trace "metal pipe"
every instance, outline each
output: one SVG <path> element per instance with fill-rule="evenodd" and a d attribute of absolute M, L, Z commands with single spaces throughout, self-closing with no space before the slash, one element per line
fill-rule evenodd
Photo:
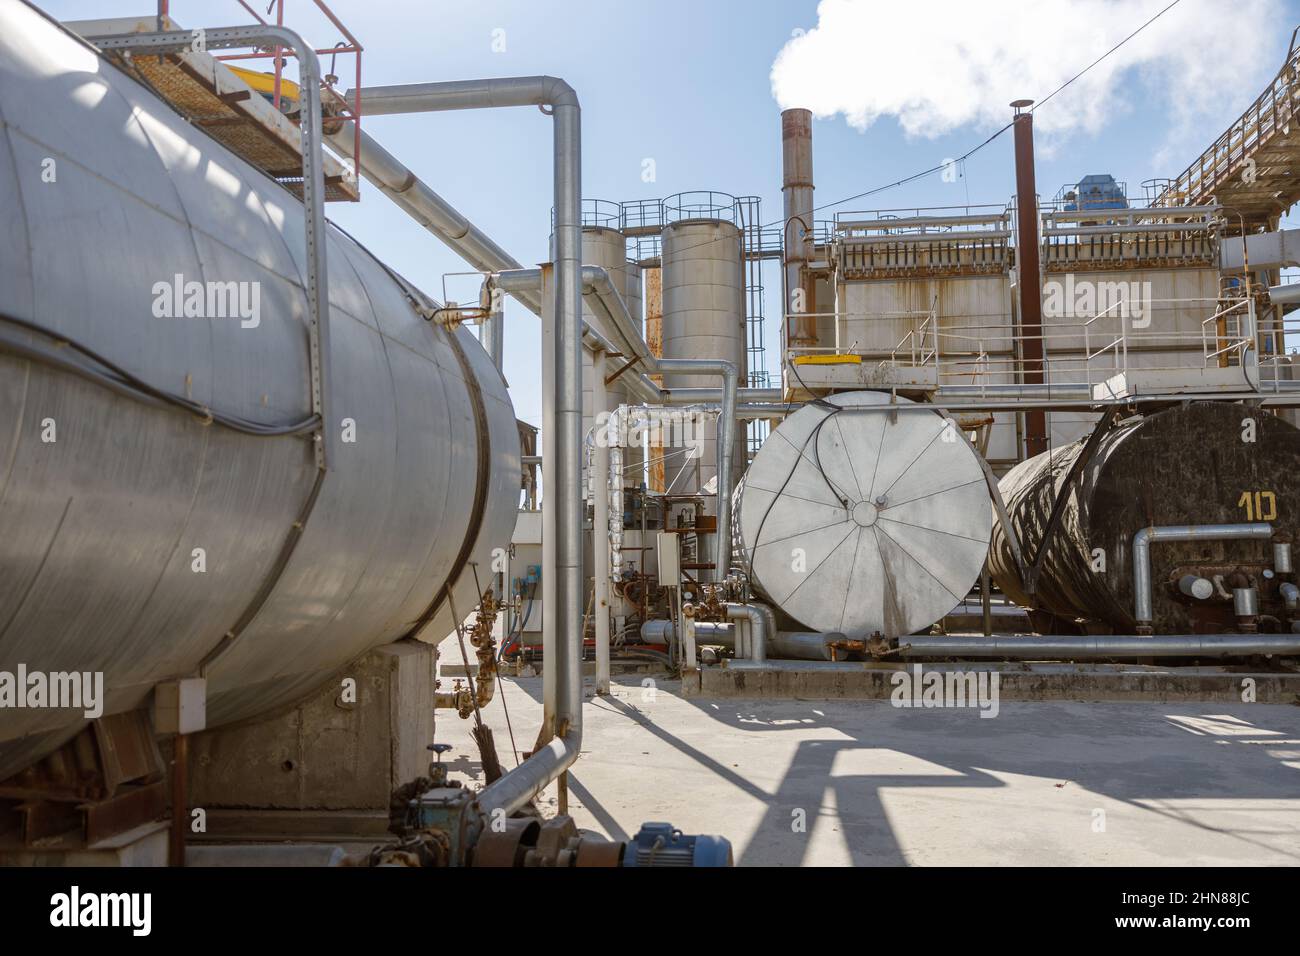
<path fill-rule="evenodd" d="M 725 393 L 724 388 L 696 387 L 663 388 L 662 403 L 671 405 L 686 404 L 719 403 L 723 401 Z M 737 391 L 737 401 L 743 403 L 763 403 L 780 404 L 784 402 L 784 394 L 782 388 L 752 387 L 740 387 Z"/>
<path fill-rule="evenodd" d="M 494 309 L 482 326 L 481 344 L 492 360 L 493 364 L 499 372 L 503 370 L 504 354 L 504 312 L 499 309 Z"/>
<path fill-rule="evenodd" d="M 1199 600 L 1208 600 L 1214 593 L 1214 586 L 1210 580 L 1200 576 L 1188 573 L 1182 576 L 1178 583 L 1179 590 L 1186 596 Z"/>
<path fill-rule="evenodd" d="M 588 479 L 594 497 L 593 539 L 596 688 L 597 695 L 607 695 L 610 691 L 610 546 L 606 533 L 610 523 L 610 495 L 596 483 L 609 475 L 609 434 L 607 428 L 605 441 L 597 434 L 594 444 L 593 467 Z M 606 355 L 603 351 L 593 354 L 593 410 L 599 423 L 602 416 L 608 416 L 608 395 L 605 382 Z"/>
<path fill-rule="evenodd" d="M 809 661 L 832 661 L 831 644 L 847 639 L 844 634 L 836 632 L 781 631 L 769 628 L 773 618 L 767 618 L 767 613 L 772 610 L 765 605 L 757 605 L 768 621 L 769 629 L 765 635 L 765 656 L 769 662 L 774 658 Z M 713 645 L 734 649 L 736 645 L 736 625 L 732 622 L 719 622 L 696 621 L 694 625 L 696 646 Z M 676 630 L 672 621 L 658 619 L 644 622 L 641 627 L 642 640 L 648 643 L 671 643 L 675 637 Z"/>
<path fill-rule="evenodd" d="M 899 650 L 903 658 L 926 657 L 1044 659 L 1093 659 L 1123 657 L 1225 657 L 1267 655 L 1291 656 L 1300 654 L 1300 635 L 1218 634 L 1195 634 L 1191 635 L 1101 635 L 1034 637 L 996 637 L 910 636 L 900 639 Z"/>
<path fill-rule="evenodd" d="M 766 622 L 764 614 L 757 607 L 748 604 L 726 603 L 725 608 L 728 619 L 739 622 L 748 622 L 749 631 L 745 649 L 747 657 L 757 663 L 766 660 Z M 736 640 L 738 648 L 742 639 L 738 633 Z"/>
<path fill-rule="evenodd" d="M 553 692 L 558 735 L 513 771 L 506 774 L 480 793 L 479 804 L 486 812 L 499 807 L 509 813 L 525 803 L 574 762 L 581 742 L 582 675 L 582 503 L 581 499 L 582 315 L 581 245 L 581 110 L 575 91 L 561 79 L 545 76 L 419 84 L 349 91 L 347 98 L 361 103 L 362 112 L 370 115 L 537 105 L 553 117 L 553 184 L 555 219 L 555 354 L 553 366 L 554 413 L 544 440 L 547 459 L 554 459 L 555 484 L 547 490 L 542 507 L 554 516 L 556 567 L 547 569 L 556 584 L 554 618 L 558 639 L 566 642 L 562 660 L 548 660 L 544 666 L 558 670 L 548 689 Z"/>
<path fill-rule="evenodd" d="M 1292 547 L 1290 541 L 1276 541 L 1273 546 L 1274 558 L 1274 571 L 1280 574 L 1289 574 L 1293 572 Z"/>
<path fill-rule="evenodd" d="M 723 375 L 724 393 L 717 428 L 717 532 L 715 536 L 715 581 L 721 582 L 729 572 L 732 549 L 731 516 L 732 493 L 734 488 L 733 465 L 735 456 L 736 412 L 739 371 L 734 363 L 719 359 L 655 359 L 655 369 L 661 373 L 690 373 L 715 372 Z"/>
<path fill-rule="evenodd" d="M 1150 527 L 1140 529 L 1134 536 L 1132 546 L 1133 568 L 1133 581 L 1135 596 L 1135 618 L 1140 632 L 1150 627 L 1153 618 L 1150 555 L 1150 544 L 1161 542 L 1227 540 L 1268 540 L 1274 532 L 1270 523 L 1240 523 Z"/>
<path fill-rule="evenodd" d="M 1268 290 L 1270 302 L 1276 305 L 1294 304 L 1300 302 L 1300 283 L 1291 283 L 1275 286 L 1271 286 Z"/>
<path fill-rule="evenodd" d="M 583 294 L 589 304 L 603 312 L 618 331 L 626 333 L 626 324 L 620 325 L 615 315 L 621 311 L 627 323 L 631 323 L 630 314 L 605 271 L 597 267 L 584 267 Z M 489 296 L 494 289 L 519 297 L 541 288 L 542 280 L 541 269 L 514 269 L 489 275 L 485 281 L 489 288 Z M 650 404 L 663 403 L 665 393 L 642 371 L 629 370 L 620 376 L 635 397 Z M 603 351 L 609 355 L 633 356 L 638 354 L 633 345 L 620 346 L 611 342 L 585 320 L 582 324 L 584 345 L 590 352 Z M 610 283 L 602 300 L 600 288 L 604 284 L 594 281 L 597 272 Z M 631 334 L 633 344 L 642 341 L 633 324 Z M 612 294 L 617 300 L 617 305 L 608 297 Z"/>
<path fill-rule="evenodd" d="M 437 237 L 475 269 L 486 272 L 522 269 L 521 264 L 363 130 L 359 137 L 362 156 L 358 172 L 378 188 L 405 212 Z M 334 133 L 324 137 L 336 152 L 355 161 L 354 144 L 358 138 L 353 122 L 347 121 Z M 534 314 L 541 314 L 540 284 L 532 289 L 524 288 L 511 293 Z"/>

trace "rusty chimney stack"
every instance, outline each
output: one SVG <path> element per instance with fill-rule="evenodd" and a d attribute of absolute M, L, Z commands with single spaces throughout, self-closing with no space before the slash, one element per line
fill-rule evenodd
<path fill-rule="evenodd" d="M 813 204 L 814 184 L 811 133 L 812 113 L 805 109 L 787 109 L 782 112 L 782 150 L 784 225 L 783 236 L 784 294 L 783 315 L 801 313 L 785 326 L 787 345 L 795 347 L 816 345 L 816 319 L 811 314 L 816 312 L 815 287 L 807 267 L 814 257 Z M 795 290 L 803 289 L 801 301 L 796 301 Z"/>
<path fill-rule="evenodd" d="M 1016 258 L 1021 371 L 1023 383 L 1041 384 L 1044 380 L 1038 209 L 1035 176 L 1035 167 L 1031 100 L 1021 99 L 1010 104 L 1015 111 L 1013 122 L 1017 205 Z M 1031 457 L 1048 450 L 1048 438 L 1045 412 L 1038 410 L 1025 413 L 1026 454 Z"/>

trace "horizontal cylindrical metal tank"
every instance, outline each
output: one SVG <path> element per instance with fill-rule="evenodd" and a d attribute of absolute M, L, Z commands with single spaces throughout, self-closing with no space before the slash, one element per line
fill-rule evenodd
<path fill-rule="evenodd" d="M 100 671 L 104 676 L 106 715 L 145 706 L 157 682 L 196 675 L 206 657 L 210 727 L 295 702 L 373 647 L 413 634 L 438 641 L 452 629 L 449 592 L 463 615 L 477 602 L 473 568 L 488 583 L 492 548 L 509 546 L 520 481 L 517 423 L 503 380 L 468 330 L 449 332 L 415 312 L 404 284 L 357 244 L 331 228 L 327 234 L 331 377 L 325 426 L 336 434 L 329 468 L 287 565 L 277 568 L 318 476 L 310 436 L 264 437 L 235 432 L 171 408 L 142 403 L 13 349 L 72 361 L 74 351 L 0 320 L 0 671 Z M 170 107 L 32 7 L 0 1 L 0 315 L 34 323 L 94 351 L 149 385 L 265 426 L 311 417 L 303 207 L 291 194 L 182 120 Z M 0 710 L 0 780 L 76 734 L 85 721 L 80 709 Z M 183 283 L 235 283 L 258 317 L 164 316 L 176 277 Z M 233 643 L 224 640 L 252 607 L 259 610 Z"/>
<path fill-rule="evenodd" d="M 736 563 L 749 572 L 751 584 L 778 609 L 808 630 L 840 632 L 855 640 L 879 632 L 888 638 L 912 633 L 943 617 L 965 598 L 985 562 L 992 520 L 987 486 L 973 449 L 950 421 L 933 412 L 883 410 L 891 396 L 877 392 L 849 392 L 805 405 L 780 424 L 759 450 L 736 489 L 733 522 Z"/>
<path fill-rule="evenodd" d="M 1122 421 L 1103 437 L 1077 479 L 1066 490 L 1064 508 L 1032 597 L 1026 594 L 1001 526 L 994 530 L 989 567 L 999 587 L 1016 602 L 1063 620 L 1039 622 L 1045 626 L 1067 626 L 1075 619 L 1100 622 L 1123 634 L 1136 628 L 1132 537 L 1144 527 L 1269 522 L 1277 534 L 1290 537 L 1296 530 L 1296 506 L 1300 499 L 1300 431 L 1271 414 L 1230 403 L 1191 403 Z M 1154 630 L 1158 633 L 1191 633 L 1230 630 L 1234 625 L 1229 578 L 1238 571 L 1254 578 L 1269 613 L 1285 616 L 1275 592 L 1281 577 L 1272 574 L 1274 555 L 1269 540 L 1158 542 L 1150 548 Z M 1038 553 L 1053 505 L 1086 443 L 1086 439 L 1018 464 L 999 485 L 1028 562 Z M 1188 574 L 1211 581 L 1218 575 L 1224 583 L 1207 598 L 1203 587 L 1181 589 L 1178 582 Z"/>
<path fill-rule="evenodd" d="M 662 233 L 662 357 L 668 359 L 722 359 L 736 364 L 742 382 L 747 381 L 744 288 L 741 230 L 731 222 L 715 219 L 685 219 L 666 226 Z M 676 454 L 665 461 L 665 482 L 677 492 L 693 492 L 716 474 L 716 424 L 707 425 L 700 453 L 695 459 Z M 665 388 L 719 386 L 717 376 L 673 374 L 664 376 Z M 745 442 L 736 442 L 735 474 L 744 467 Z"/>

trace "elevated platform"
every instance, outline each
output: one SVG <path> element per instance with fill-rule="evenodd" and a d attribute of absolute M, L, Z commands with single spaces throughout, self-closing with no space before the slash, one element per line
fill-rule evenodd
<path fill-rule="evenodd" d="M 1300 199 L 1300 122 L 1296 122 L 1300 103 L 1300 52 L 1293 36 L 1286 60 L 1270 84 L 1228 129 L 1162 192 L 1153 205 L 1170 206 L 1222 205 L 1233 211 L 1227 219 L 1227 229 L 1240 228 L 1239 213 L 1247 230 L 1276 227 L 1276 219 Z"/>
<path fill-rule="evenodd" d="M 113 51 L 107 55 L 109 61 L 150 88 L 191 123 L 284 186 L 298 198 L 302 197 L 301 134 L 292 117 L 297 107 L 297 86 L 286 79 L 282 81 L 281 103 L 286 113 L 276 109 L 269 95 L 254 89 L 245 79 L 207 52 L 189 52 L 159 56 L 131 56 Z M 70 21 L 64 25 L 93 43 L 95 36 L 156 31 L 157 17 Z M 360 198 L 355 172 L 327 152 L 322 153 L 326 202 L 356 201 Z M 182 29 L 169 18 L 162 17 L 166 29 Z M 261 76 L 241 70 L 247 77 Z"/>

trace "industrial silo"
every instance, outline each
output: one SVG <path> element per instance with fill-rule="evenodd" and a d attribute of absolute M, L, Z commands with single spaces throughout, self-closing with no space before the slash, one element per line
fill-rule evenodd
<path fill-rule="evenodd" d="M 478 602 L 473 570 L 486 582 L 494 549 L 509 545 L 521 475 L 515 417 L 504 382 L 469 330 L 451 331 L 416 310 L 423 297 L 349 237 L 327 230 L 330 363 L 324 427 L 333 434 L 328 472 L 314 462 L 303 204 L 291 193 L 211 139 L 86 44 L 24 3 L 0 3 L 0 459 L 5 461 L 0 524 L 0 672 L 103 672 L 106 716 L 143 708 L 157 683 L 202 674 L 207 677 L 207 724 L 214 727 L 293 704 L 371 648 L 411 635 L 440 641 L 452 628 L 451 602 L 464 614 Z M 0 780 L 72 738 L 85 723 L 81 709 L 6 709 L 0 716 Z M 246 306 L 234 314 L 210 308 L 214 288 Z"/>
<path fill-rule="evenodd" d="M 721 358 L 737 365 L 742 383 L 747 380 L 743 261 L 740 229 L 730 222 L 714 219 L 685 219 L 666 226 L 662 233 L 663 357 L 667 359 Z M 701 454 L 689 460 L 679 447 L 666 449 L 665 484 L 678 493 L 695 491 L 716 474 L 716 425 L 713 421 L 698 426 Z M 717 375 L 665 375 L 665 388 L 719 387 Z M 745 442 L 736 442 L 735 475 L 744 467 Z M 664 445 L 672 443 L 667 435 Z"/>

